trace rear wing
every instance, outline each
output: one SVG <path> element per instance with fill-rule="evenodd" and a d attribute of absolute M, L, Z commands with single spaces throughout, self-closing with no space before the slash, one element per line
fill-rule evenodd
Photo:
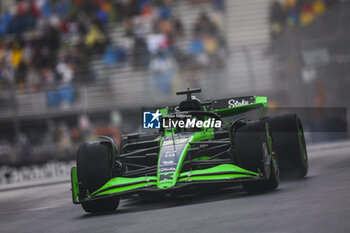
<path fill-rule="evenodd" d="M 226 117 L 235 115 L 250 111 L 256 109 L 261 108 L 260 118 L 264 118 L 267 107 L 267 97 L 261 96 L 247 96 L 243 97 L 238 97 L 222 99 L 214 100 L 204 104 L 204 110 L 209 111 L 215 113 L 221 117 Z M 170 106 L 166 108 L 160 109 L 162 116 L 174 113 L 178 111 L 178 106 Z"/>

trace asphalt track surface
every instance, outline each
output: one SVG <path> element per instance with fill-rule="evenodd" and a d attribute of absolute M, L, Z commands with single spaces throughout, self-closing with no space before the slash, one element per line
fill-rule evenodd
<path fill-rule="evenodd" d="M 288 232 L 328 232 L 350 232 L 350 147 L 345 148 L 334 148 L 327 150 L 321 150 L 309 153 L 310 169 L 308 176 L 302 180 L 282 182 L 277 190 L 267 193 L 255 195 L 247 195 L 239 186 L 222 190 L 213 190 L 212 193 L 166 200 L 157 198 L 142 201 L 137 199 L 122 200 L 118 211 L 96 215 L 85 214 L 80 206 L 71 204 L 70 184 L 65 183 L 39 187 L 0 192 L 0 232 L 6 233 L 11 232 L 119 232 L 141 233 L 148 232 L 201 232 L 242 232 L 246 233 L 253 232 L 283 233 Z"/>

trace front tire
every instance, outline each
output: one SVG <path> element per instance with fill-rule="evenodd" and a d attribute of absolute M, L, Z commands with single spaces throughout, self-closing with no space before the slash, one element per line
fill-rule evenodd
<path fill-rule="evenodd" d="M 255 122 L 249 122 L 236 130 L 235 137 L 236 152 L 238 155 L 238 164 L 244 169 L 255 172 L 265 174 L 265 180 L 250 181 L 244 182 L 242 184 L 245 190 L 250 193 L 268 191 L 277 188 L 279 184 L 279 174 L 278 157 L 274 150 L 274 146 L 269 127 L 268 122 L 264 121 L 259 121 Z"/>
<path fill-rule="evenodd" d="M 270 123 L 273 137 L 275 141 L 276 150 L 280 157 L 280 162 L 281 176 L 288 178 L 301 178 L 307 175 L 308 169 L 308 159 L 305 140 L 302 126 L 301 122 L 299 118 L 296 114 L 287 114 L 289 115 L 284 115 L 272 117 L 267 118 L 269 123 Z"/>
<path fill-rule="evenodd" d="M 77 153 L 77 174 L 79 185 L 79 199 L 81 200 L 86 199 L 88 195 L 89 195 L 100 188 L 108 181 L 113 177 L 113 157 L 111 153 L 113 153 L 109 146 L 100 142 L 94 143 L 85 143 L 80 146 Z M 82 208 L 87 212 L 91 213 L 95 213 L 109 211 L 114 211 L 118 207 L 119 203 L 119 198 L 108 198 L 110 199 L 105 199 L 89 201 L 82 203 Z"/>

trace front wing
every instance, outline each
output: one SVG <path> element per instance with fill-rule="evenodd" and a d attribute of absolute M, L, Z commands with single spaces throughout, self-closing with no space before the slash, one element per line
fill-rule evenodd
<path fill-rule="evenodd" d="M 72 196 L 74 204 L 78 204 L 83 202 L 106 198 L 115 196 L 116 197 L 126 196 L 146 191 L 162 191 L 178 189 L 191 185 L 210 183 L 218 183 L 227 182 L 225 183 L 243 182 L 264 179 L 263 175 L 243 169 L 233 164 L 223 164 L 206 169 L 188 171 L 180 173 L 176 185 L 168 189 L 161 189 L 157 188 L 157 176 L 144 176 L 135 178 L 117 177 L 111 179 L 99 189 L 92 193 L 86 198 L 82 200 L 78 199 L 79 192 L 76 166 L 72 168 L 71 174 Z"/>

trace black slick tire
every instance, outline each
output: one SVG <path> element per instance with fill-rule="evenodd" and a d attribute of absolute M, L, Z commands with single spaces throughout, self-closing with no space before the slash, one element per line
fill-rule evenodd
<path fill-rule="evenodd" d="M 280 169 L 282 178 L 290 178 L 294 179 L 301 178 L 307 175 L 308 169 L 308 159 L 306 145 L 302 125 L 300 120 L 296 114 L 289 114 L 285 115 L 277 116 L 267 118 L 270 124 L 272 133 L 274 139 L 276 150 L 279 155 Z"/>
<path fill-rule="evenodd" d="M 106 182 L 110 180 L 113 176 L 112 167 L 113 162 L 110 148 L 107 145 L 100 142 L 94 143 L 85 143 L 80 146 L 77 153 L 77 173 L 79 185 L 79 199 L 81 200 L 87 198 L 87 196 L 103 186 Z M 110 198 L 108 199 L 103 199 L 84 202 L 82 203 L 82 207 L 86 212 L 93 213 L 112 211 L 118 207 L 119 203 L 119 198 Z"/>
<path fill-rule="evenodd" d="M 237 129 L 235 135 L 236 151 L 239 160 L 238 162 L 239 166 L 247 170 L 263 174 L 265 174 L 265 179 L 253 181 L 247 181 L 242 183 L 243 187 L 248 193 L 263 192 L 272 190 L 278 187 L 279 183 L 279 174 L 278 157 L 275 152 L 272 138 L 270 132 L 268 123 L 266 121 L 262 120 L 263 121 L 249 122 Z"/>

